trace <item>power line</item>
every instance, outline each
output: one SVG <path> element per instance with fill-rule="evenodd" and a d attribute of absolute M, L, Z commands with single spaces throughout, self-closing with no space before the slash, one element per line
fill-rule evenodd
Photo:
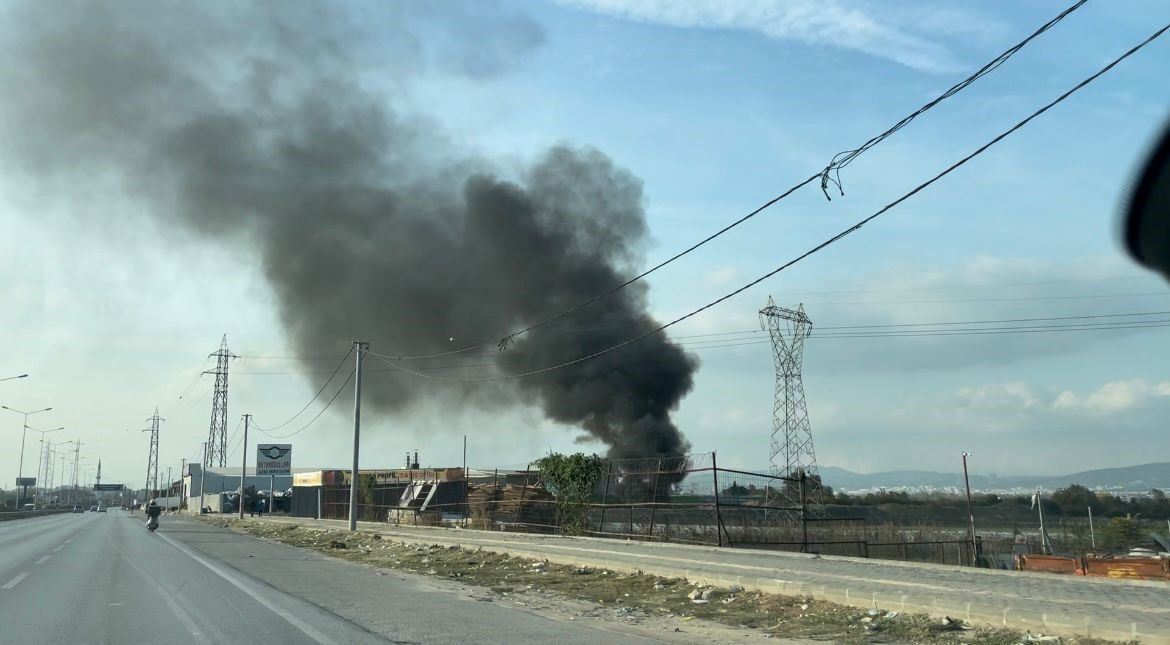
<path fill-rule="evenodd" d="M 909 332 L 898 334 L 859 333 L 828 336 L 822 335 L 820 338 L 847 339 L 904 338 L 917 338 L 937 336 L 974 336 L 1074 332 L 1097 331 L 1107 331 L 1162 328 L 1170 327 L 1170 320 L 1156 322 L 1112 325 L 1113 326 L 1084 326 L 1069 328 L 1044 328 L 1015 330 L 991 329 L 963 330 L 939 330 L 935 333 L 927 332 Z M 726 343 L 707 345 L 690 349 L 690 351 L 715 349 L 742 346 L 767 344 L 769 340 L 759 339 L 730 339 Z"/>
<path fill-rule="evenodd" d="M 296 435 L 313 425 L 336 400 L 341 393 L 348 385 L 357 371 L 352 369 L 345 382 L 341 385 L 330 400 L 326 404 L 310 421 L 300 428 L 290 433 L 282 435 L 273 435 L 261 428 L 257 427 L 258 430 L 267 436 L 277 439 L 285 439 Z"/>
<path fill-rule="evenodd" d="M 857 325 L 819 326 L 814 332 L 826 330 L 842 330 L 875 329 L 905 327 L 922 327 L 1010 323 L 1027 322 L 1042 322 L 1132 317 L 1140 317 L 1162 315 L 1170 315 L 1170 311 L 1154 311 L 1150 312 L 1120 313 L 1071 316 L 1046 317 L 960 321 L 905 323 L 886 323 Z M 716 332 L 672 337 L 672 340 L 734 335 L 749 333 L 764 333 L 759 329 L 746 329 L 737 331 L 723 332 Z"/>
<path fill-rule="evenodd" d="M 1005 51 L 977 71 L 899 121 L 885 131 L 862 144 L 859 148 L 835 155 L 825 167 L 745 215 L 676 254 L 619 284 L 593 297 L 539 322 L 508 334 L 503 337 L 485 341 L 459 349 L 422 355 L 380 355 L 393 360 L 435 358 L 465 353 L 495 344 L 502 350 L 518 337 L 561 319 L 610 296 L 698 249 L 761 213 L 798 190 L 820 178 L 827 198 L 827 182 L 832 181 L 840 188 L 839 170 L 907 125 L 920 115 L 961 91 L 1005 62 L 1032 40 L 1050 29 L 1084 4 L 1087 0 L 1079 0 L 1044 24 L 1025 39 Z M 838 176 L 830 180 L 830 173 Z"/>
<path fill-rule="evenodd" d="M 167 411 L 166 416 L 172 416 L 184 402 L 184 399 L 198 381 L 205 373 L 204 369 L 210 357 L 204 359 L 199 367 L 197 372 L 189 383 L 172 405 L 172 407 Z"/>
<path fill-rule="evenodd" d="M 1083 294 L 1056 296 L 1030 296 L 991 298 L 958 299 L 936 300 L 915 300 L 893 301 L 889 300 L 875 301 L 845 301 L 815 302 L 807 303 L 822 306 L 849 305 L 917 304 L 983 303 L 994 302 L 1064 300 L 1101 299 L 1114 299 L 1134 297 L 1147 297 L 1151 296 L 1166 297 L 1170 294 L 1164 291 L 1156 291 L 1152 292 L 1143 292 L 1116 294 Z"/>
<path fill-rule="evenodd" d="M 1100 278 L 1072 279 L 1017 282 L 998 282 L 979 284 L 942 285 L 911 287 L 892 289 L 823 290 L 782 292 L 777 292 L 787 296 L 842 294 L 896 293 L 919 291 L 981 289 L 998 289 L 1031 286 L 1043 286 L 1059 284 L 1078 284 L 1125 281 L 1150 281 L 1148 276 L 1117 276 L 1116 277 Z"/>
<path fill-rule="evenodd" d="M 880 336 L 864 334 L 864 332 L 890 329 L 967 326 L 961 331 L 992 330 L 1004 328 L 972 327 L 976 325 L 1035 322 L 1051 322 L 1129 318 L 1138 318 L 1154 316 L 1170 316 L 1170 310 L 1159 311 L 1100 314 L 1073 316 L 1061 316 L 903 323 L 880 323 L 853 325 L 833 325 L 821 326 L 813 330 L 813 336 L 820 338 L 859 338 Z M 749 336 L 764 333 L 762 329 L 741 329 L 743 330 L 674 336 L 669 340 L 691 351 L 721 347 L 713 343 L 729 343 L 752 344 L 759 342 Z M 412 369 L 431 371 L 435 370 L 498 367 L 499 362 L 480 362 L 417 366 Z M 322 370 L 303 370 L 299 371 L 281 371 L 247 372 L 243 374 L 266 375 L 299 375 L 336 373 Z M 1099 327 L 1103 329 L 1128 329 L 1141 327 L 1131 326 L 1170 321 L 1144 321 L 1136 320 L 1107 323 L 1111 325 L 1125 325 L 1116 327 Z M 395 371 L 370 369 L 373 373 Z M 1060 327 L 1049 325 L 1037 325 L 1037 327 Z M 1157 328 L 1163 325 L 1149 325 Z M 830 331 L 841 333 L 824 333 Z"/>
<path fill-rule="evenodd" d="M 295 414 L 281 424 L 265 429 L 253 422 L 252 425 L 262 432 L 277 430 L 291 423 L 308 409 L 317 398 L 321 395 L 341 369 L 352 352 L 352 347 L 341 359 L 332 373 L 310 400 Z"/>
<path fill-rule="evenodd" d="M 883 133 L 871 139 L 857 149 L 839 153 L 820 174 L 822 191 L 828 199 L 828 184 L 833 183 L 844 196 L 843 188 L 840 179 L 840 169 L 850 164 L 859 156 L 908 124 L 918 116 L 996 69 L 1035 38 L 1055 25 L 1084 4 L 1086 0 L 1080 0 L 1066 9 L 1021 42 L 1008 49 L 965 80 L 957 84 L 932 101 L 926 104 Z"/>
<path fill-rule="evenodd" d="M 542 368 L 516 374 L 470 379 L 461 379 L 424 374 L 414 370 L 394 365 L 391 361 L 401 357 L 370 353 L 395 369 L 429 379 L 471 382 L 509 380 L 537 375 L 590 360 L 640 341 L 699 314 L 739 294 L 841 240 L 938 181 L 1068 98 L 1159 37 L 1170 28 L 1167 24 L 1093 74 L 1011 127 L 934 176 L 875 212 L 789 261 L 707 304 L 642 334 L 605 348 L 573 359 Z"/>

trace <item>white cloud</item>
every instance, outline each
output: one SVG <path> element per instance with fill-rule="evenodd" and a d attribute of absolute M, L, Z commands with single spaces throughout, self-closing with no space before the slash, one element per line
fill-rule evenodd
<path fill-rule="evenodd" d="M 1096 390 L 1084 396 L 1080 396 L 1069 390 L 1061 392 L 1053 403 L 1055 410 L 1084 411 L 1094 413 L 1112 413 L 1128 410 L 1158 398 L 1170 397 L 1170 382 L 1150 383 L 1140 378 L 1128 381 L 1118 381 L 1106 383 Z"/>
<path fill-rule="evenodd" d="M 994 384 L 960 389 L 957 394 L 960 400 L 969 407 L 996 408 L 1021 408 L 1026 409 L 1034 407 L 1037 403 L 1037 399 L 1029 385 L 1022 382 L 1010 382 L 1012 383 Z"/>
<path fill-rule="evenodd" d="M 710 272 L 706 277 L 706 283 L 711 286 L 727 286 L 740 280 L 740 273 L 735 267 L 723 267 Z"/>
<path fill-rule="evenodd" d="M 854 50 L 895 61 L 912 68 L 929 72 L 951 71 L 960 67 L 955 55 L 938 37 L 943 34 L 969 36 L 963 23 L 971 22 L 991 26 L 987 19 L 954 10 L 936 18 L 937 11 L 931 7 L 892 14 L 888 11 L 869 10 L 864 4 L 838 2 L 834 0 L 758 0 L 753 2 L 684 0 L 558 0 L 561 4 L 627 20 L 683 28 L 719 29 L 752 31 L 772 39 Z"/>

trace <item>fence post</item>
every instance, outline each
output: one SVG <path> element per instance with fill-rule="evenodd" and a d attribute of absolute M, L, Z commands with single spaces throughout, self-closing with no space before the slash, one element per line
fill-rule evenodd
<path fill-rule="evenodd" d="M 493 491 L 489 501 L 492 505 L 491 509 L 490 522 L 489 530 L 495 530 L 495 518 L 499 503 L 498 497 L 500 496 L 498 481 L 498 468 L 495 468 L 493 475 Z"/>
<path fill-rule="evenodd" d="M 597 534 L 603 534 L 604 530 L 604 524 L 606 507 L 608 496 L 609 487 L 612 471 L 612 461 L 608 461 L 606 469 L 606 479 L 603 494 L 599 524 Z"/>
<path fill-rule="evenodd" d="M 726 531 L 721 516 L 721 508 L 719 494 L 719 487 L 717 474 L 718 470 L 717 466 L 716 453 L 712 451 L 712 469 L 714 489 L 715 515 L 718 546 L 722 547 L 724 542 L 723 538 Z M 729 535 L 727 536 L 728 547 L 732 546 Z"/>
<path fill-rule="evenodd" d="M 524 481 L 522 488 L 522 493 L 517 508 L 515 525 L 522 524 L 522 513 L 527 492 L 530 473 L 530 463 L 526 467 Z"/>
<path fill-rule="evenodd" d="M 807 501 L 805 484 L 806 474 L 803 468 L 800 469 L 799 486 L 800 513 L 802 528 L 802 539 L 801 552 L 804 553 L 808 551 L 808 533 L 807 510 Z"/>
<path fill-rule="evenodd" d="M 652 493 L 649 523 L 647 537 L 653 537 L 655 514 L 659 496 L 659 490 L 660 476 L 662 465 L 662 459 L 658 458 L 654 480 L 654 484 Z"/>

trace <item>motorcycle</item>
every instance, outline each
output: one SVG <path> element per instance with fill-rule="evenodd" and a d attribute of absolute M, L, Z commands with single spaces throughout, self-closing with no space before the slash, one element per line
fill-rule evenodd
<path fill-rule="evenodd" d="M 147 527 L 148 531 L 153 532 L 157 529 L 159 525 L 157 517 L 150 517 L 147 523 Z"/>

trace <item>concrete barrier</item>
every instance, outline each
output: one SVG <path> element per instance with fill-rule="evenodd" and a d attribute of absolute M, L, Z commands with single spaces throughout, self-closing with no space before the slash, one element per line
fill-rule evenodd
<path fill-rule="evenodd" d="M 14 520 L 58 514 L 71 512 L 71 509 L 44 509 L 40 510 L 8 511 L 0 512 L 0 521 Z"/>

